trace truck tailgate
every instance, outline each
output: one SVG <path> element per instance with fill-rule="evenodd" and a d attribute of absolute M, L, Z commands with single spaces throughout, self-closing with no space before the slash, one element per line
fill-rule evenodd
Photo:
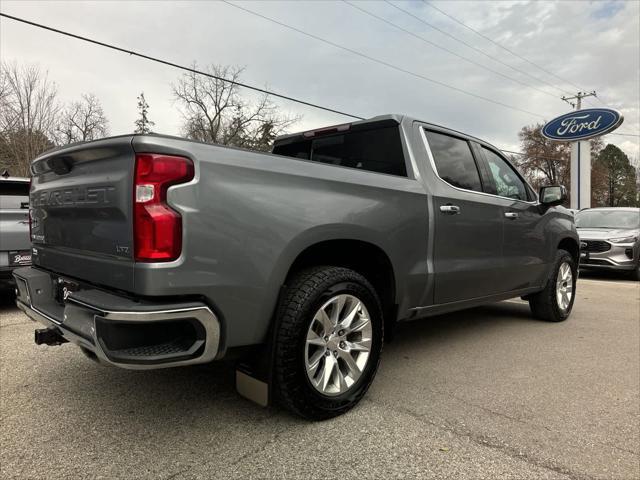
<path fill-rule="evenodd" d="M 133 290 L 133 236 L 132 213 L 135 158 L 130 136 L 124 136 L 58 149 L 41 157 L 32 164 L 33 175 L 30 201 L 32 222 L 33 264 L 60 274 L 123 290 Z"/>

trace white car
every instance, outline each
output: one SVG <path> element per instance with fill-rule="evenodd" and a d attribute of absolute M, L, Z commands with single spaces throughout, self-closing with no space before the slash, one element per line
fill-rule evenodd
<path fill-rule="evenodd" d="M 582 210 L 575 215 L 576 225 L 581 242 L 581 251 L 580 268 L 584 269 L 615 270 L 627 272 L 640 281 L 640 208 L 610 207 L 612 208 L 593 208 Z"/>

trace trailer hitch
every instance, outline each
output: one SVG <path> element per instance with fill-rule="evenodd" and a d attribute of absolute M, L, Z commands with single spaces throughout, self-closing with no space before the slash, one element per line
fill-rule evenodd
<path fill-rule="evenodd" d="M 39 345 L 43 344 L 51 346 L 57 346 L 69 342 L 60 333 L 58 329 L 53 327 L 42 329 L 36 329 L 34 339 L 36 344 Z"/>

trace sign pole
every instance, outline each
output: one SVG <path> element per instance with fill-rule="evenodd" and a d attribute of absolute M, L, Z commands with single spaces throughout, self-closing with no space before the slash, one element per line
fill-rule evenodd
<path fill-rule="evenodd" d="M 586 140 L 576 141 L 571 143 L 571 154 L 570 171 L 571 185 L 570 208 L 579 210 L 585 208 L 590 208 L 591 204 L 591 156 L 590 141 Z M 563 100 L 575 107 L 576 111 L 581 109 L 582 98 L 589 96 L 596 96 L 595 91 L 589 93 L 579 92 L 573 97 L 562 97 Z M 577 100 L 575 104 L 569 101 L 574 99 Z"/>
<path fill-rule="evenodd" d="M 571 185 L 570 208 L 575 209 L 591 208 L 591 152 L 590 143 L 588 139 L 604 135 L 618 128 L 623 123 L 624 118 L 620 112 L 609 108 L 590 108 L 582 110 L 582 98 L 596 95 L 595 91 L 590 93 L 580 92 L 572 98 L 563 97 L 561 98 L 577 110 L 559 116 L 547 122 L 542 128 L 540 133 L 545 138 L 553 141 L 566 142 L 571 142 L 570 180 Z M 575 103 L 570 101 L 576 99 Z"/>

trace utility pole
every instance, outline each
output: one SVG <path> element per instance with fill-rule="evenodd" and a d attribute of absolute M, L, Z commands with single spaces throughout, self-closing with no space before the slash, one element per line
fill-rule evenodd
<path fill-rule="evenodd" d="M 563 96 L 560 98 L 564 101 L 568 103 L 577 110 L 581 109 L 582 98 L 593 96 L 597 96 L 596 90 L 591 92 L 579 92 L 574 96 L 569 97 Z M 573 103 L 572 100 L 576 100 L 576 103 Z"/>
<path fill-rule="evenodd" d="M 591 149 L 589 140 L 577 141 L 571 143 L 571 163 L 570 167 L 571 189 L 570 208 L 575 209 L 590 208 L 591 204 Z M 568 97 L 562 96 L 562 100 L 568 103 L 578 111 L 582 109 L 582 99 L 591 96 L 598 96 L 594 90 L 590 92 L 579 92 L 574 96 Z"/>

